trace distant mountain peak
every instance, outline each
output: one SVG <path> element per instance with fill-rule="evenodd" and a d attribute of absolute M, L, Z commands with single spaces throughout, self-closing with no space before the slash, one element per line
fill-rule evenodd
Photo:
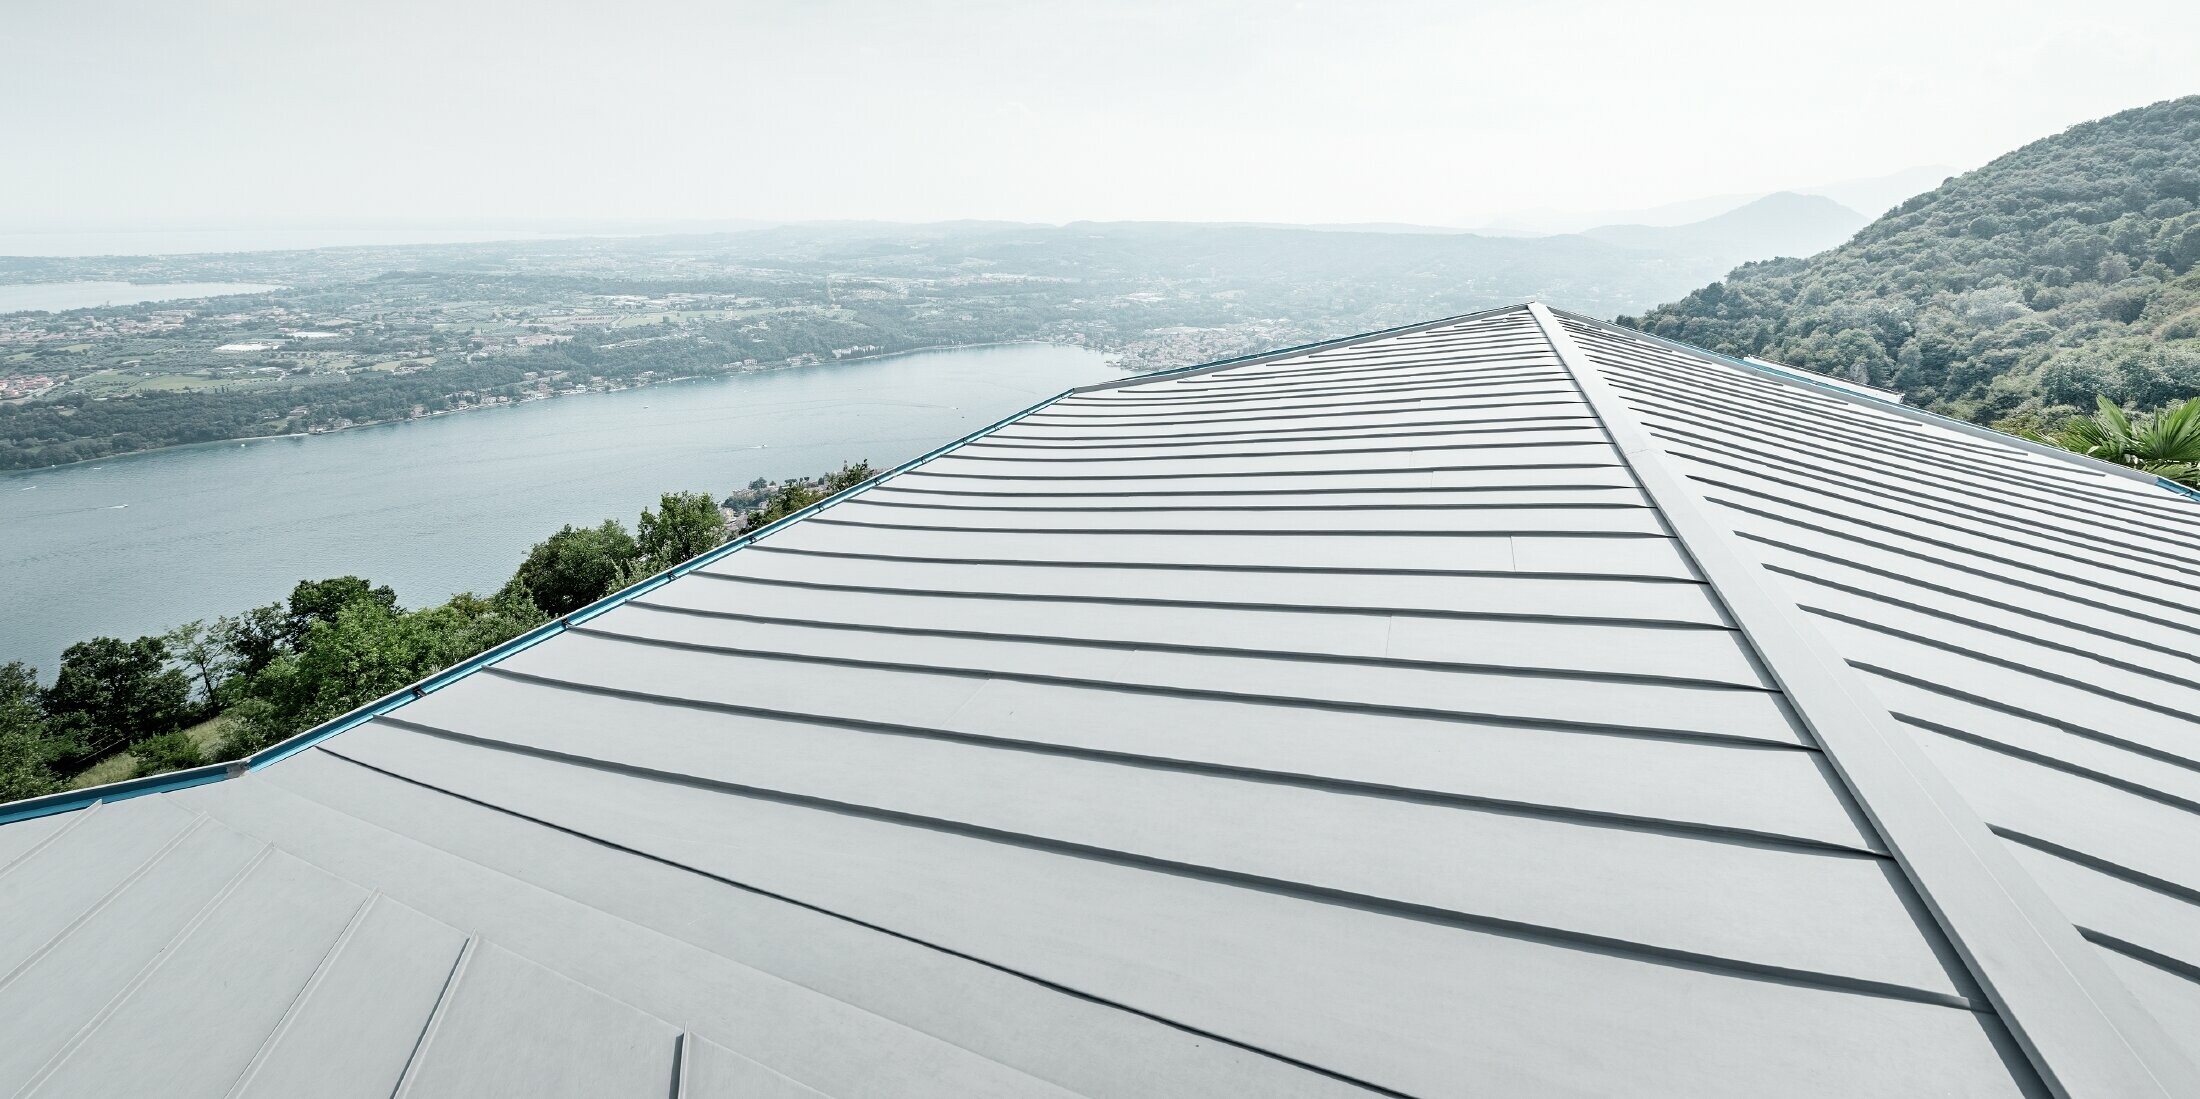
<path fill-rule="evenodd" d="M 1782 191 L 1766 195 L 1709 218 L 1677 226 L 1607 225 L 1585 230 L 1581 235 L 1610 244 L 1662 251 L 1679 255 L 1730 258 L 1737 260 L 1810 255 L 1841 244 L 1870 220 L 1864 215 L 1824 196 Z"/>

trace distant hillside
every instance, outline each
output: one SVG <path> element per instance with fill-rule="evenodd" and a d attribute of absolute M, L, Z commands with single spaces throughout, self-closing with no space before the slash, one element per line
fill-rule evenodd
<path fill-rule="evenodd" d="M 1063 226 L 974 222 L 933 225 L 846 224 L 841 226 L 789 225 L 726 237 L 720 246 L 774 263 L 850 274 L 932 276 L 944 272 L 1041 277 L 1084 287 L 1087 294 L 1124 282 L 1160 280 L 1172 296 L 1234 301 L 1263 315 L 1318 321 L 1322 332 L 1357 331 L 1536 297 L 1572 303 L 1582 310 L 1630 311 L 1662 301 L 1745 258 L 1769 254 L 1752 250 L 1711 266 L 1701 257 L 1571 235 L 1533 238 L 1492 237 L 1463 232 L 1370 231 L 1341 226 L 1299 227 L 1163 222 L 1074 222 Z M 1188 312 L 1178 324 L 1215 323 Z"/>
<path fill-rule="evenodd" d="M 1606 243 L 1679 255 L 1716 257 L 1728 263 L 1782 256 L 1808 256 L 1839 245 L 1867 223 L 1869 218 L 1826 197 L 1780 192 L 1762 197 L 1713 217 L 1677 226 L 1611 225 L 1587 229 L 1581 235 Z"/>
<path fill-rule="evenodd" d="M 2127 111 L 2036 142 L 1906 202 L 1836 249 L 1811 258 L 1749 263 L 1685 298 L 1621 322 L 1664 336 L 1736 354 L 1753 354 L 1906 391 L 1914 402 L 1982 422 L 2053 417 L 2090 404 L 2096 392 L 2146 408 L 2200 392 L 2200 145 L 2200 95 Z"/>

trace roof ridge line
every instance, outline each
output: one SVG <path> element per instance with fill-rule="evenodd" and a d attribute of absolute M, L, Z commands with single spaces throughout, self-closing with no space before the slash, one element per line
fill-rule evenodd
<path fill-rule="evenodd" d="M 1433 320 L 1413 323 L 1318 341 L 1281 349 L 1253 353 L 1196 365 L 1166 369 L 1070 388 L 1063 396 L 1071 396 L 1144 384 L 1150 382 L 1195 376 L 1233 367 L 1252 365 L 1320 351 L 1343 348 L 1378 339 L 1410 334 L 1522 310 L 1526 306 L 1515 303 Z"/>
<path fill-rule="evenodd" d="M 2200 492 L 2144 470 L 2102 460 L 1892 400 L 1880 398 L 1819 379 L 1803 369 L 1754 362 L 1564 310 L 1549 310 L 1577 323 L 1626 338 L 1645 342 L 1754 377 L 1771 380 L 1789 387 L 2019 449 L 2095 473 L 2118 477 L 2167 491 L 2174 495 L 2200 503 Z"/>
<path fill-rule="evenodd" d="M 2170 1044 L 2158 1021 L 2143 1009 L 2078 932 L 1828 643 L 1733 545 L 1733 532 L 1710 518 L 1685 478 L 1665 464 L 1663 451 L 1548 307 L 1536 302 L 1528 308 L 1610 435 L 1613 444 L 1712 591 L 1747 639 L 1840 780 L 2050 1092 L 2064 1099 L 2200 1095 L 2200 1073 Z"/>

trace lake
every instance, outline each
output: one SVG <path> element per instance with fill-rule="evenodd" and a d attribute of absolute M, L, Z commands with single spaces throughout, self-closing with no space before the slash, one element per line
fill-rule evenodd
<path fill-rule="evenodd" d="M 310 437 L 206 444 L 0 477 L 0 661 L 31 661 L 49 681 L 66 644 L 97 634 L 131 637 L 285 598 L 298 579 L 353 574 L 394 585 L 404 606 L 430 605 L 459 590 L 491 590 L 507 579 L 528 547 L 565 523 L 627 522 L 664 491 L 703 490 L 720 497 L 756 479 L 817 475 L 856 459 L 884 469 L 952 441 L 1070 386 L 1123 376 L 1098 353 L 1074 347 L 1012 345 L 949 349 L 569 397 Z"/>
<path fill-rule="evenodd" d="M 93 307 L 267 292 L 282 288 L 274 285 L 223 282 L 138 284 L 107 281 L 77 281 L 71 282 L 0 284 L 0 313 L 35 311 L 53 312 Z"/>

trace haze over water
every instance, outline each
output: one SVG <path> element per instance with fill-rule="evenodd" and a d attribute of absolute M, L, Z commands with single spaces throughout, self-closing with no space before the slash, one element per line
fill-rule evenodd
<path fill-rule="evenodd" d="M 563 524 L 590 525 L 615 516 L 628 524 L 663 491 L 702 490 L 720 497 L 758 477 L 812 476 L 858 459 L 886 468 L 961 437 L 1067 387 L 1122 376 L 1098 353 L 1072 347 L 1013 345 L 935 351 L 551 400 L 312 437 L 208 444 L 0 477 L 0 661 L 28 660 L 49 680 L 65 645 L 97 634 L 130 637 L 284 598 L 299 579 L 354 574 L 394 586 L 404 606 L 430 605 L 459 590 L 491 591 L 508 577 L 528 547 Z"/>

